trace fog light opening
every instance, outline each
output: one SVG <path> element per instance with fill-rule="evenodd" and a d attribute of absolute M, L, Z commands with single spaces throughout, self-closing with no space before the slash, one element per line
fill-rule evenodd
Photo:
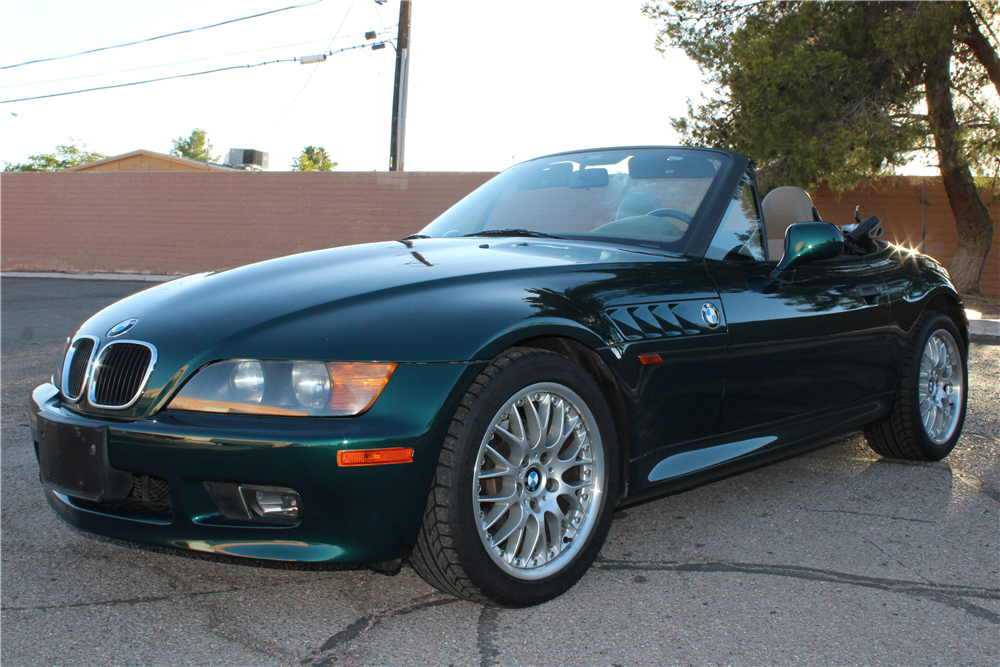
<path fill-rule="evenodd" d="M 239 490 L 252 520 L 263 522 L 284 523 L 297 523 L 301 517 L 301 498 L 298 493 L 291 489 L 278 487 L 248 486 L 241 485 Z"/>
<path fill-rule="evenodd" d="M 291 526 L 300 523 L 302 518 L 302 497 L 294 490 L 289 488 L 239 484 L 222 482 L 203 482 L 204 487 L 216 506 L 221 517 L 205 517 L 201 522 L 235 525 L 260 524 L 278 526 Z"/>

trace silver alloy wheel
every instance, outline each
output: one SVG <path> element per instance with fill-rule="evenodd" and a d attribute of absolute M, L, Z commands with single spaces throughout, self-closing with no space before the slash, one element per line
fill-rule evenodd
<path fill-rule="evenodd" d="M 572 562 L 598 521 L 602 504 L 605 472 L 604 449 L 595 417 L 581 397 L 563 385 L 555 383 L 537 383 L 517 392 L 495 414 L 479 447 L 473 493 L 474 510 L 481 539 L 492 559 L 502 570 L 519 579 L 536 580 L 552 575 Z"/>
<path fill-rule="evenodd" d="M 957 343 L 951 333 L 944 329 L 937 329 L 928 340 L 924 348 L 920 364 L 918 383 L 919 408 L 924 430 L 929 439 L 940 446 L 951 438 L 958 422 L 963 402 L 964 382 L 962 363 Z"/>

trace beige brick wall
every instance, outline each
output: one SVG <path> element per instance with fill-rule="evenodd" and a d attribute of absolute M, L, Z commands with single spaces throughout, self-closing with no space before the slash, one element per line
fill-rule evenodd
<path fill-rule="evenodd" d="M 264 173 L 103 172 L 97 173 L 4 173 L 0 182 L 0 224 L 2 228 L 2 270 L 89 272 L 129 272 L 159 274 L 190 273 L 235 266 L 294 253 L 328 247 L 399 238 L 418 231 L 448 207 L 493 175 L 482 173 L 316 173 L 286 172 Z"/>
<path fill-rule="evenodd" d="M 135 172 L 11 173 L 0 175 L 0 244 L 3 270 L 185 274 L 235 266 L 307 250 L 398 238 L 415 232 L 494 174 L 427 172 L 340 172 L 320 173 L 282 172 L 230 173 Z M 852 219 L 854 206 L 860 204 L 862 215 L 877 215 L 884 220 L 888 239 L 919 246 L 923 212 L 926 226 L 926 252 L 948 265 L 957 247 L 954 220 L 939 178 L 927 178 L 924 206 L 919 178 L 893 178 L 835 197 L 825 186 L 816 192 L 813 200 L 825 219 L 844 225 Z M 1000 298 L 1000 231 L 995 228 L 995 242 L 980 284 L 985 294 Z M 1000 221 L 1000 203 L 985 195 L 993 221 Z"/>
<path fill-rule="evenodd" d="M 824 219 L 841 225 L 853 222 L 854 206 L 859 205 L 862 218 L 873 215 L 883 219 L 884 237 L 898 244 L 916 248 L 920 248 L 922 217 L 926 236 L 924 251 L 948 266 L 956 253 L 958 244 L 955 221 L 940 177 L 927 178 L 925 184 L 920 177 L 898 177 L 884 180 L 843 193 L 838 199 L 824 184 L 814 195 L 814 203 Z M 980 194 L 994 223 L 993 242 L 980 282 L 980 288 L 985 295 L 1000 299 L 1000 201 L 984 190 Z"/>

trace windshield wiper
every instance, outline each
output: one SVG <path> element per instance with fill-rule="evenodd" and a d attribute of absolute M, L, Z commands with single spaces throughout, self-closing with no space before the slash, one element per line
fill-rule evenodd
<path fill-rule="evenodd" d="M 464 237 L 475 237 L 479 236 L 494 237 L 525 237 L 548 238 L 558 239 L 560 237 L 536 231 L 516 228 L 510 229 L 497 229 L 485 230 L 478 232 L 464 235 Z"/>
<path fill-rule="evenodd" d="M 401 239 L 400 240 L 402 241 L 418 239 L 424 239 L 433 238 L 429 236 L 421 234 L 412 234 Z"/>

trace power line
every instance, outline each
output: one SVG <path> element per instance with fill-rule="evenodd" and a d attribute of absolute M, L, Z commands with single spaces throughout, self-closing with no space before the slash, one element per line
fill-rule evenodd
<path fill-rule="evenodd" d="M 200 72 L 177 75 L 121 84 L 98 87 L 74 91 L 0 101 L 0 104 L 50 98 L 103 90 L 139 85 L 167 80 L 197 76 L 229 70 L 236 69 L 255 67 L 282 62 L 294 62 L 298 59 L 294 58 L 292 59 L 278 60 L 261 63 L 254 65 L 247 65 L 233 66 L 204 71 Z"/>
<path fill-rule="evenodd" d="M 39 81 L 0 86 L 0 89 L 5 89 L 84 79 L 146 70 L 173 66 L 229 57 L 237 55 L 243 55 L 324 42 L 325 38 L 303 42 L 249 50 L 168 63 L 138 67 L 121 70 Z M 364 33 L 353 35 L 349 35 L 338 39 L 356 39 L 364 37 Z M 377 33 L 379 36 L 391 34 L 389 30 Z M 329 42 L 326 48 L 330 48 L 331 44 Z"/>
<path fill-rule="evenodd" d="M 327 40 L 323 39 L 299 43 L 244 51 L 168 63 L 138 67 L 120 70 L 53 79 L 0 86 L 0 88 L 6 89 L 18 87 L 32 86 L 113 75 L 193 63 L 239 55 L 257 53 L 295 46 L 302 46 Z"/>
<path fill-rule="evenodd" d="M 267 133 L 288 111 L 294 104 L 308 86 L 315 75 L 318 68 L 314 68 L 308 77 L 302 87 L 285 108 L 275 119 L 271 124 L 251 140 L 240 145 L 248 145 Z M 342 20 L 327 46 L 328 51 L 337 38 L 353 8 L 355 0 L 351 0 L 351 2 L 346 10 Z"/>
<path fill-rule="evenodd" d="M 351 0 L 350 4 L 345 12 L 344 16 L 335 33 L 328 44 L 327 49 L 329 50 L 339 34 L 352 10 L 356 0 Z"/>
<path fill-rule="evenodd" d="M 198 31 L 210 29 L 216 27 L 293 9 L 305 7 L 320 3 L 325 0 L 314 0 L 313 2 L 272 10 L 245 17 L 224 21 L 214 24 L 180 31 L 117 45 L 102 47 L 71 54 L 34 60 L 1 67 L 0 69 L 8 69 L 28 65 L 80 56 L 97 52 L 125 47 Z"/>
<path fill-rule="evenodd" d="M 141 81 L 97 87 L 81 90 L 0 101 L 0 104 L 27 101 L 57 97 L 89 92 L 133 86 L 162 81 L 197 76 L 231 70 L 250 68 L 285 62 L 297 62 L 301 58 L 295 58 L 274 60 L 261 63 L 225 67 L 199 72 L 163 77 Z M 324 54 L 328 56 L 341 52 L 370 47 L 368 43 L 354 46 L 346 47 Z"/>
<path fill-rule="evenodd" d="M 380 22 L 383 28 L 383 30 L 388 31 L 388 29 L 385 24 L 381 16 L 379 9 L 381 5 L 377 2 L 374 6 L 374 11 Z"/>

